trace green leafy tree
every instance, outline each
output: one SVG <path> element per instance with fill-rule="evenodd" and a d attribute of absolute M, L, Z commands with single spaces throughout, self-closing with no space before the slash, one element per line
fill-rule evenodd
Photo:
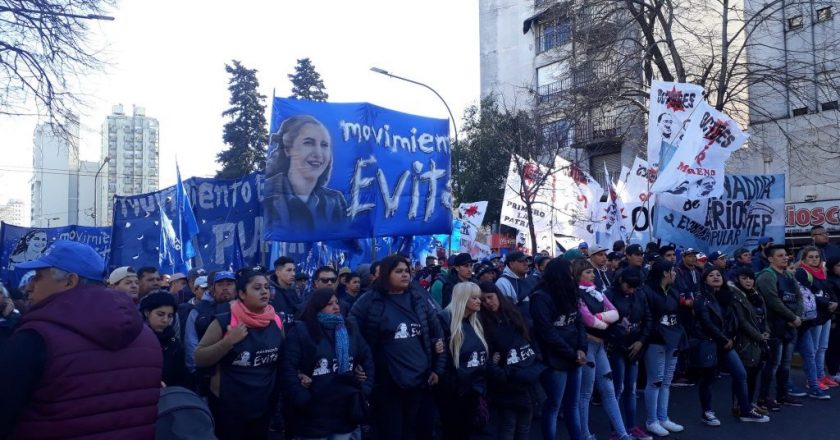
<path fill-rule="evenodd" d="M 232 93 L 229 102 L 231 106 L 221 114 L 231 120 L 224 125 L 223 134 L 223 139 L 229 148 L 217 154 L 217 162 L 222 165 L 222 169 L 218 171 L 216 177 L 229 179 L 238 178 L 256 170 L 265 169 L 267 136 L 265 109 L 264 101 L 266 97 L 258 92 L 259 83 L 256 75 L 258 70 L 245 68 L 238 60 L 233 60 L 231 65 L 226 64 L 225 69 L 230 75 L 228 90 Z"/>
<path fill-rule="evenodd" d="M 298 59 L 294 74 L 287 75 L 292 83 L 292 94 L 289 98 L 317 101 L 326 101 L 328 97 L 324 83 L 320 75 L 317 71 L 309 58 Z"/>

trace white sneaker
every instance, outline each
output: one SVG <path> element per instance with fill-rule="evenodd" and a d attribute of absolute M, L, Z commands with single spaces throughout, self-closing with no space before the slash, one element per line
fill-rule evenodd
<path fill-rule="evenodd" d="M 664 437 L 669 435 L 669 431 L 662 426 L 659 422 L 655 422 L 651 424 L 646 424 L 646 430 L 650 433 L 659 437 Z"/>
<path fill-rule="evenodd" d="M 702 422 L 708 426 L 716 427 L 721 425 L 720 421 L 715 415 L 714 411 L 707 411 L 703 413 Z"/>
<path fill-rule="evenodd" d="M 662 427 L 671 432 L 682 432 L 685 428 L 681 425 L 677 424 L 670 420 L 667 420 L 663 422 L 659 422 Z"/>

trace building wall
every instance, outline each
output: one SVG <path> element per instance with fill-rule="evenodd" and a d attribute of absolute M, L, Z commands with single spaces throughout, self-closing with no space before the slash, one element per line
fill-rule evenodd
<path fill-rule="evenodd" d="M 19 226 L 24 226 L 24 201 L 17 199 L 10 199 L 4 204 L 0 204 L 0 221 Z"/>
<path fill-rule="evenodd" d="M 79 166 L 78 183 L 78 220 L 76 224 L 83 226 L 94 226 L 93 207 L 94 203 L 95 183 L 95 177 L 100 165 L 100 162 L 88 161 L 81 161 Z M 100 180 L 104 177 L 100 174 Z"/>
<path fill-rule="evenodd" d="M 837 107 L 838 68 L 837 35 L 840 25 L 835 17 L 840 1 L 815 1 L 811 2 L 791 2 L 775 11 L 753 30 L 754 48 L 749 54 L 751 62 L 769 66 L 777 70 L 778 81 L 771 84 L 761 83 L 750 84 L 750 137 L 749 146 L 734 154 L 727 171 L 746 173 L 786 173 L 786 197 L 788 202 L 814 201 L 836 199 L 840 193 L 840 175 L 836 172 L 840 164 L 840 116 Z M 755 15 L 766 2 L 748 0 L 746 4 L 749 15 Z M 831 7 L 831 19 L 823 20 L 818 19 L 818 10 Z"/>
<path fill-rule="evenodd" d="M 97 212 L 97 225 L 110 225 L 113 217 L 113 195 L 133 195 L 156 191 L 159 184 L 159 124 L 157 120 L 146 116 L 144 107 L 134 106 L 132 115 L 126 115 L 121 104 L 112 108 L 112 114 L 107 117 L 102 127 L 102 156 L 110 158 L 102 171 L 99 181 Z"/>
<path fill-rule="evenodd" d="M 535 79 L 535 41 L 533 33 L 523 34 L 523 22 L 535 14 L 534 1 L 512 0 L 480 0 L 480 18 L 479 16 L 481 93 L 482 98 L 495 93 L 501 104 L 510 109 L 529 108 L 534 105 L 534 97 L 532 93 Z"/>
<path fill-rule="evenodd" d="M 60 132 L 53 124 L 39 124 L 36 128 L 34 134 L 33 159 L 33 177 L 31 183 L 31 226 L 38 227 L 65 225 L 77 218 L 78 194 L 76 190 L 72 190 L 69 180 L 74 167 L 78 171 L 78 149 L 79 129 L 78 120 L 69 119 L 65 125 L 66 132 Z"/>

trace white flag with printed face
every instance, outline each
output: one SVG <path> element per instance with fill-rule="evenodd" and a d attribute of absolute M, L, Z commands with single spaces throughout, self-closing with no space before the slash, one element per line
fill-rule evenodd
<path fill-rule="evenodd" d="M 486 212 L 488 201 L 478 201 L 480 202 L 464 203 L 459 204 L 459 211 L 462 222 L 461 235 L 462 239 L 467 238 L 471 241 L 475 239 L 478 230 L 481 226 Z"/>
<path fill-rule="evenodd" d="M 658 170 L 668 162 L 682 143 L 688 125 L 697 106 L 703 101 L 703 89 L 700 85 L 658 81 L 654 80 L 651 84 L 649 109 L 647 160 L 654 171 Z"/>
<path fill-rule="evenodd" d="M 731 153 L 741 147 L 749 136 L 739 128 L 737 123 L 705 102 L 699 105 L 691 122 L 681 146 L 668 164 L 660 169 L 656 180 L 650 190 L 656 193 L 665 192 L 686 197 L 690 199 L 696 199 L 722 196 L 724 189 L 724 166 Z"/>

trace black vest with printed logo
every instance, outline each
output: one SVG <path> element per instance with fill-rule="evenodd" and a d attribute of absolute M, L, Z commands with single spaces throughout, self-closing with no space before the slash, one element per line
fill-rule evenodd
<path fill-rule="evenodd" d="M 264 416 L 267 411 L 273 411 L 278 395 L 277 371 L 284 338 L 283 330 L 274 319 L 265 328 L 248 328 L 247 337 L 233 346 L 230 352 L 219 362 L 220 370 L 220 379 L 219 397 L 226 410 L 243 419 L 252 419 Z M 217 316 L 220 326 L 225 330 L 231 323 L 231 313 L 226 313 Z"/>

